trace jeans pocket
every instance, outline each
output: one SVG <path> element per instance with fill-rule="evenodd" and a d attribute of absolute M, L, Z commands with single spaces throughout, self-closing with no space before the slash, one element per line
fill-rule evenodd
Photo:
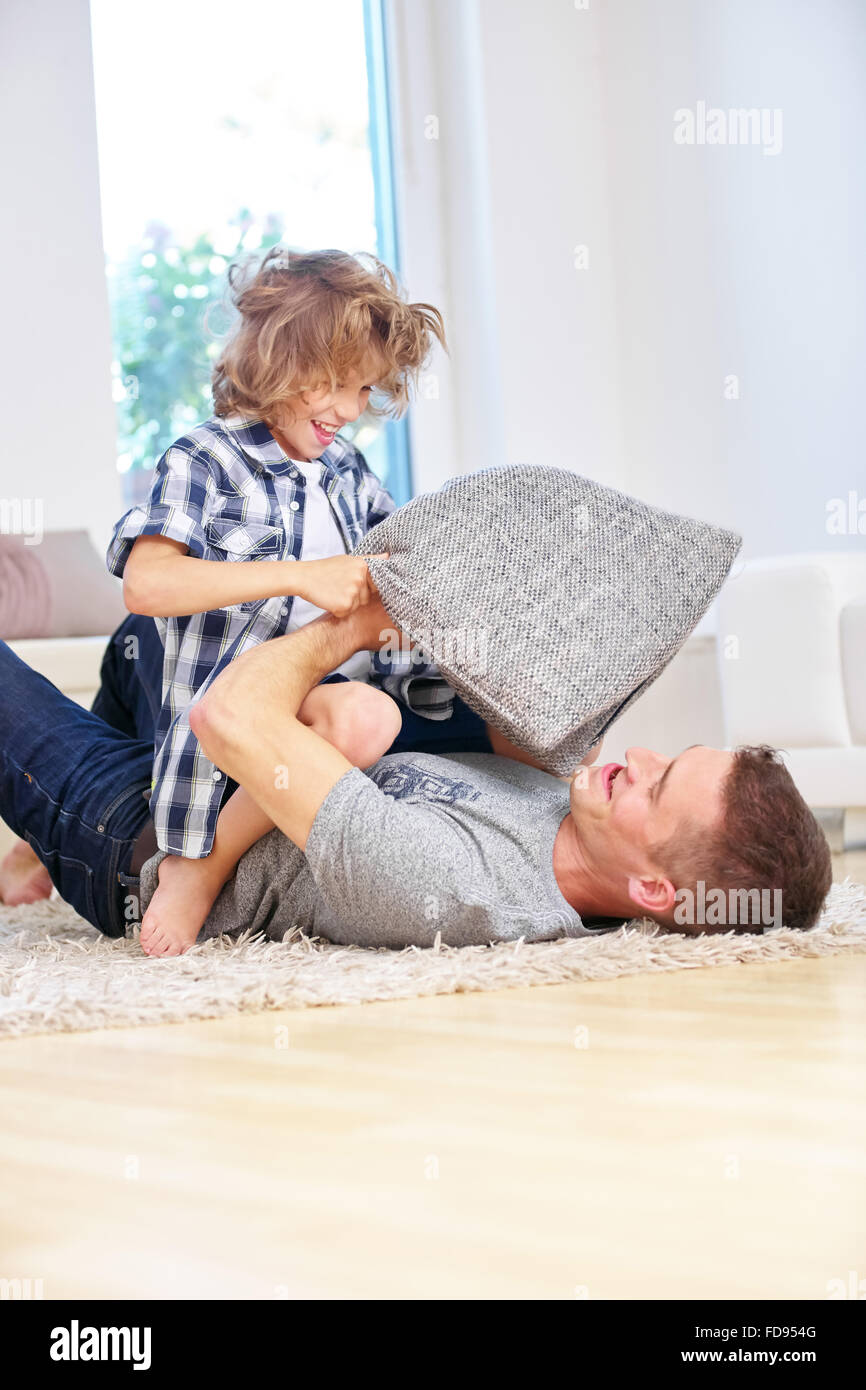
<path fill-rule="evenodd" d="M 151 789 L 150 784 L 137 783 L 123 789 L 100 813 L 98 823 L 99 832 L 103 833 L 120 810 L 131 801 L 138 812 L 138 816 L 133 816 L 129 827 L 134 835 L 138 834 L 146 816 L 146 807 Z M 123 838 L 123 833 L 118 834 L 118 826 L 112 825 L 111 833 L 116 838 Z M 145 812 L 133 799 L 140 796 L 145 804 Z"/>

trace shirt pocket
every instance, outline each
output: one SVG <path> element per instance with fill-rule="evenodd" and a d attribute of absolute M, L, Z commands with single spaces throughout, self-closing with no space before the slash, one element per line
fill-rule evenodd
<path fill-rule="evenodd" d="M 279 558 L 283 553 L 285 542 L 285 534 L 282 527 L 251 521 L 240 522 L 236 519 L 222 516 L 209 519 L 204 525 L 209 546 L 228 561 L 243 561 Z"/>

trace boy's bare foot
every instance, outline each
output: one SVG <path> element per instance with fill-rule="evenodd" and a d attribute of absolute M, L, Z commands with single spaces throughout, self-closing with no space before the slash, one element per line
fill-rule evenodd
<path fill-rule="evenodd" d="M 167 854 L 158 867 L 158 886 L 142 919 L 140 939 L 142 948 L 150 956 L 171 956 L 182 954 L 194 945 L 222 884 L 222 878 L 216 878 L 208 860 L 190 860 Z"/>
<path fill-rule="evenodd" d="M 11 906 L 29 904 L 50 897 L 53 885 L 47 870 L 28 844 L 19 840 L 0 863 L 0 901 Z"/>

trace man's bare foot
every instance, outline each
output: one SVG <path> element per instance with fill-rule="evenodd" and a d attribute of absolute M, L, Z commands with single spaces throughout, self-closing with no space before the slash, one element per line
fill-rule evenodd
<path fill-rule="evenodd" d="M 19 840 L 0 863 L 0 901 L 11 906 L 29 904 L 50 897 L 53 885 L 47 870 L 27 843 Z"/>
<path fill-rule="evenodd" d="M 142 919 L 140 939 L 142 948 L 150 956 L 172 956 L 184 953 L 194 944 L 222 885 L 222 880 L 215 878 L 212 867 L 207 859 L 193 861 L 168 854 L 158 865 L 158 886 Z"/>

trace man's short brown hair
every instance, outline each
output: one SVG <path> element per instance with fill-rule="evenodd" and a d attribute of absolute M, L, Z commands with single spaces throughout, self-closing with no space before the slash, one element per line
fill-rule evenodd
<path fill-rule="evenodd" d="M 778 750 L 766 745 L 735 748 L 733 764 L 722 785 L 723 811 L 714 829 L 709 832 L 686 825 L 653 852 L 677 889 L 696 892 L 698 882 L 724 893 L 780 890 L 783 923 L 788 928 L 807 929 L 816 923 L 832 882 L 832 864 L 829 846 L 819 825 L 797 788 Z M 736 930 L 748 931 L 750 927 L 728 923 Z"/>

